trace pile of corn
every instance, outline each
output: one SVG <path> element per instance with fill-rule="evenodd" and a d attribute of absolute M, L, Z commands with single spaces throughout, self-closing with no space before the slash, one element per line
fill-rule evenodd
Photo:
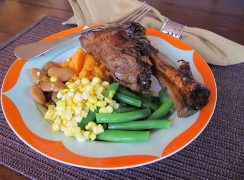
<path fill-rule="evenodd" d="M 78 141 L 95 140 L 97 134 L 102 133 L 104 130 L 102 125 L 91 122 L 87 124 L 84 130 L 80 129 L 78 123 L 87 116 L 89 111 L 95 111 L 99 109 L 99 113 L 112 113 L 113 109 L 117 109 L 120 105 L 112 99 L 114 94 L 111 90 L 108 97 L 105 97 L 104 94 L 110 84 L 106 81 L 102 81 L 101 78 L 95 77 L 90 82 L 88 78 L 78 79 L 73 82 L 67 82 L 66 85 L 67 88 L 62 90 L 58 92 L 57 97 L 56 105 L 49 105 L 48 109 L 45 115 L 45 119 L 47 119 L 52 125 L 52 129 L 55 131 L 62 131 L 67 136 L 74 136 Z"/>

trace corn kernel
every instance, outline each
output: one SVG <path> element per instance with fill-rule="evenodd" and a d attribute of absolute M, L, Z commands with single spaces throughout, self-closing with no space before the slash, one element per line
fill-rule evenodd
<path fill-rule="evenodd" d="M 115 93 L 112 89 L 110 92 L 109 90 L 109 96 L 108 97 L 112 99 Z"/>
<path fill-rule="evenodd" d="M 93 132 L 91 132 L 89 138 L 92 142 L 93 141 L 96 139 L 96 134 Z"/>
<path fill-rule="evenodd" d="M 72 112 L 70 110 L 66 110 L 65 115 L 65 119 L 68 120 L 68 121 L 72 119 Z"/>
<path fill-rule="evenodd" d="M 75 116 L 71 119 L 76 122 L 82 122 L 80 121 L 84 118 L 79 116 Z"/>
<path fill-rule="evenodd" d="M 70 82 L 67 82 L 65 85 L 69 88 L 67 89 L 72 89 L 74 86 L 74 84 Z"/>
<path fill-rule="evenodd" d="M 85 142 L 86 140 L 86 138 L 82 135 L 80 134 L 75 136 L 78 142 Z"/>
<path fill-rule="evenodd" d="M 110 84 L 108 83 L 110 82 L 104 81 L 103 80 L 102 85 L 106 88 L 108 88 Z"/>
<path fill-rule="evenodd" d="M 59 131 L 61 128 L 60 124 L 54 123 L 52 125 L 52 130 L 55 131 Z"/>
<path fill-rule="evenodd" d="M 72 136 L 73 135 L 72 128 L 68 127 L 67 127 L 62 130 L 64 130 L 64 134 L 67 136 Z"/>
<path fill-rule="evenodd" d="M 56 105 L 60 107 L 65 107 L 65 101 L 61 100 L 59 101 L 58 102 L 57 100 Z"/>
<path fill-rule="evenodd" d="M 93 77 L 92 82 L 92 83 L 96 84 L 100 84 L 102 82 L 101 78 L 97 77 Z"/>
<path fill-rule="evenodd" d="M 99 109 L 99 113 L 107 113 L 107 108 L 106 107 L 102 107 Z"/>
<path fill-rule="evenodd" d="M 96 123 L 94 122 L 89 122 L 85 127 L 86 130 L 90 130 L 94 127 L 92 126 L 96 126 Z"/>
<path fill-rule="evenodd" d="M 105 131 L 104 130 L 104 129 L 102 125 L 100 124 L 96 125 L 98 126 L 94 126 L 93 125 L 92 130 L 95 134 L 99 134 Z"/>
<path fill-rule="evenodd" d="M 97 101 L 96 105 L 99 107 L 105 107 L 107 103 L 104 101 Z"/>
<path fill-rule="evenodd" d="M 61 124 L 61 119 L 60 118 L 56 118 L 54 121 L 54 123 L 59 124 Z"/>
<path fill-rule="evenodd" d="M 97 98 L 100 100 L 103 100 L 104 98 L 105 97 L 101 94 L 97 94 Z"/>
<path fill-rule="evenodd" d="M 48 120 L 53 120 L 53 116 L 55 112 L 52 108 L 48 108 L 47 112 L 45 114 L 44 118 Z"/>
<path fill-rule="evenodd" d="M 83 134 L 84 138 L 85 137 L 88 141 L 90 136 L 90 131 L 85 131 Z"/>
<path fill-rule="evenodd" d="M 62 97 L 62 93 L 61 92 L 63 91 L 59 91 L 57 94 L 57 98 L 61 99 Z"/>
<path fill-rule="evenodd" d="M 69 90 L 68 89 L 64 89 L 63 88 L 62 93 L 67 93 Z"/>
<path fill-rule="evenodd" d="M 73 131 L 72 130 L 73 136 L 75 136 L 80 134 L 80 128 L 76 126 L 77 127 L 73 127 L 72 129 Z"/>
<path fill-rule="evenodd" d="M 75 93 L 74 97 L 74 101 L 77 102 L 81 101 L 83 98 L 82 94 L 80 92 L 76 92 L 78 93 Z"/>
<path fill-rule="evenodd" d="M 98 127 L 98 131 L 97 134 L 99 134 L 105 131 L 104 130 L 104 129 L 102 125 L 101 124 L 97 124 L 99 125 L 96 127 Z"/>
<path fill-rule="evenodd" d="M 51 76 L 50 79 L 51 82 L 57 82 L 58 80 L 59 79 L 55 76 Z"/>
<path fill-rule="evenodd" d="M 75 95 L 74 92 L 70 91 L 66 94 L 70 97 L 73 97 Z"/>
<path fill-rule="evenodd" d="M 104 101 L 110 104 L 112 101 L 112 99 L 108 98 L 103 98 L 106 100 Z"/>
<path fill-rule="evenodd" d="M 117 102 L 113 107 L 114 109 L 118 109 L 119 108 L 119 104 Z"/>
<path fill-rule="evenodd" d="M 82 107 L 83 106 L 78 106 L 75 110 L 75 115 L 79 115 L 81 113 Z"/>
<path fill-rule="evenodd" d="M 81 111 L 81 116 L 85 118 L 86 116 L 87 118 L 88 112 L 88 111 Z"/>
<path fill-rule="evenodd" d="M 96 107 L 95 105 L 94 105 L 90 107 L 90 110 L 93 112 L 95 112 L 97 108 Z"/>
<path fill-rule="evenodd" d="M 81 84 L 83 84 L 84 85 L 89 83 L 89 79 L 84 77 L 81 79 Z"/>
<path fill-rule="evenodd" d="M 77 126 L 77 122 L 72 120 L 70 122 L 69 120 L 66 124 L 66 126 L 71 127 L 76 127 Z"/>
<path fill-rule="evenodd" d="M 75 84 L 76 85 L 80 85 L 81 82 L 80 79 L 78 79 L 74 82 Z"/>
<path fill-rule="evenodd" d="M 84 100 L 88 100 L 90 96 L 89 94 L 90 93 L 86 91 L 82 93 L 82 97 Z"/>
<path fill-rule="evenodd" d="M 104 87 L 99 85 L 95 87 L 96 94 L 102 94 L 104 91 Z"/>
<path fill-rule="evenodd" d="M 88 102 L 95 104 L 97 101 L 97 100 L 96 96 L 92 95 L 94 96 L 90 96 L 88 100 Z"/>
<path fill-rule="evenodd" d="M 84 91 L 91 92 L 93 89 L 94 91 L 94 86 L 91 85 L 91 84 L 87 84 L 89 85 L 86 85 L 86 90 Z"/>
<path fill-rule="evenodd" d="M 113 110 L 112 106 L 109 105 L 105 108 L 107 108 L 107 112 L 110 113 L 114 112 L 113 111 Z"/>
<path fill-rule="evenodd" d="M 91 108 L 93 105 L 92 103 L 88 102 L 85 103 L 87 107 Z"/>

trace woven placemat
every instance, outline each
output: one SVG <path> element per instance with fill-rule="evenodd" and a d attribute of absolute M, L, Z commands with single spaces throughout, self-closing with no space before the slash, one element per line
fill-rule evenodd
<path fill-rule="evenodd" d="M 90 179 L 244 179 L 244 77 L 244 63 L 238 65 L 225 67 L 211 66 L 213 72 L 216 79 L 218 90 L 218 98 L 216 110 L 209 124 L 199 137 L 184 149 L 168 158 L 145 166 L 123 170 L 113 170 L 107 171 L 95 170 L 91 170 L 69 166 L 49 159 L 36 152 L 23 143 L 14 133 L 8 125 L 2 111 L 0 111 L 0 162 L 4 165 L 30 178 L 36 179 L 75 179 L 79 178 Z M 21 44 L 34 42 L 58 31 L 69 28 L 61 25 L 62 20 L 54 17 L 45 17 L 0 47 L 0 78 L 1 84 L 6 73 L 15 58 L 13 52 L 16 47 Z"/>

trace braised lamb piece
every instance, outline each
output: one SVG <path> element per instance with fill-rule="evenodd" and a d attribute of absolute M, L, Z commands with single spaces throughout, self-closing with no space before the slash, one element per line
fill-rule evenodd
<path fill-rule="evenodd" d="M 105 65 L 110 72 L 114 80 L 127 87 L 135 91 L 141 92 L 149 90 L 151 85 L 151 76 L 153 72 L 161 85 L 167 89 L 168 93 L 173 99 L 175 108 L 179 117 L 186 117 L 192 114 L 207 104 L 210 95 L 210 91 L 205 85 L 198 82 L 194 79 L 190 69 L 189 63 L 181 59 L 181 64 L 178 69 L 177 69 L 166 62 L 163 58 L 159 56 L 158 50 L 151 46 L 150 42 L 145 35 L 145 28 L 140 25 L 139 23 L 129 22 L 122 25 L 114 25 L 99 31 L 91 31 L 81 35 L 80 39 L 81 45 L 86 51 L 96 57 L 96 59 Z"/>
<path fill-rule="evenodd" d="M 152 64 L 150 60 L 150 44 L 145 35 L 145 29 L 140 24 L 134 23 L 127 23 L 120 26 L 113 26 L 100 31 L 91 31 L 87 33 L 81 35 L 80 40 L 82 46 L 88 53 L 92 54 L 95 58 L 106 66 L 114 80 L 118 82 L 124 86 L 128 87 L 133 90 L 138 91 L 149 91 L 151 83 L 152 68 Z"/>

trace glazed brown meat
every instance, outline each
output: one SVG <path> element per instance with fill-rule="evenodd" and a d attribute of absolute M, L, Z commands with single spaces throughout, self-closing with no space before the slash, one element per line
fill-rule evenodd
<path fill-rule="evenodd" d="M 151 85 L 151 80 L 152 70 L 162 86 L 166 88 L 169 94 L 173 99 L 175 108 L 179 117 L 186 117 L 192 114 L 207 104 L 210 94 L 209 90 L 205 85 L 195 81 L 191 72 L 188 62 L 181 60 L 181 64 L 178 69 L 175 68 L 166 62 L 163 58 L 159 56 L 158 50 L 152 47 L 149 40 L 148 41 L 145 35 L 145 28 L 139 24 L 130 22 L 125 24 L 111 27 L 98 31 L 93 32 L 93 31 L 81 35 L 80 39 L 81 45 L 87 52 L 92 54 L 98 60 L 106 66 L 114 80 L 131 89 L 140 92 L 149 90 Z"/>
<path fill-rule="evenodd" d="M 190 69 L 189 63 L 183 60 L 177 61 L 182 64 L 180 64 L 179 68 L 177 69 L 170 65 L 158 54 L 152 53 L 151 58 L 153 65 L 154 63 L 155 74 L 161 85 L 165 87 L 168 93 L 173 99 L 175 108 L 179 117 L 187 117 L 194 113 L 201 108 L 207 104 L 209 99 L 210 93 L 209 89 L 205 85 L 198 82 L 194 79 L 192 73 Z"/>
<path fill-rule="evenodd" d="M 127 87 L 133 90 L 142 92 L 143 91 L 148 91 L 151 85 L 152 65 L 149 57 L 150 55 L 150 45 L 149 41 L 145 38 L 145 29 L 139 24 L 130 22 L 120 26 L 114 26 L 98 31 L 92 31 L 81 35 L 80 39 L 81 45 L 88 53 L 92 54 L 95 58 L 106 66 L 114 80 Z"/>

